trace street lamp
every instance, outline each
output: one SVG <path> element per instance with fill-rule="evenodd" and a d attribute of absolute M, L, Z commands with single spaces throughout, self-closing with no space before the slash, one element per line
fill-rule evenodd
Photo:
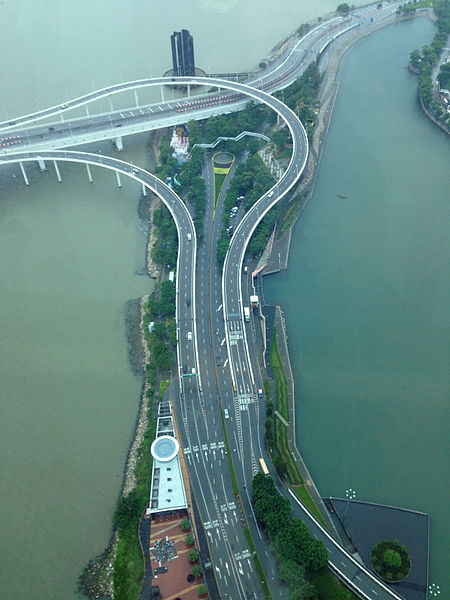
<path fill-rule="evenodd" d="M 428 586 L 428 597 L 436 597 L 440 594 L 440 590 L 439 585 L 438 585 L 434 583 Z"/>
<path fill-rule="evenodd" d="M 347 501 L 342 521 L 342 524 L 344 524 L 347 512 L 348 506 L 350 501 L 353 501 L 356 497 L 356 492 L 354 489 L 350 488 L 346 490 L 345 491 L 345 496 L 347 499 Z"/>

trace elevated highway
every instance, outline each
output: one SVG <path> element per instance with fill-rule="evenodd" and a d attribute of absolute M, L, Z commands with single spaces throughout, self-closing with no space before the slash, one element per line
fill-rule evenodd
<path fill-rule="evenodd" d="M 208 344 L 198 339 L 198 313 L 213 322 L 197 305 L 199 282 L 205 281 L 196 271 L 197 244 L 193 222 L 185 205 L 177 195 L 150 173 L 114 158 L 81 152 L 48 149 L 49 145 L 85 143 L 90 127 L 94 136 L 102 134 L 114 139 L 117 128 L 123 133 L 149 130 L 151 122 L 169 124 L 171 119 L 202 118 L 217 111 L 235 110 L 250 99 L 269 105 L 287 124 L 293 140 L 293 155 L 284 176 L 247 213 L 235 231 L 225 262 L 221 284 L 223 320 L 226 348 L 231 406 L 234 418 L 226 421 L 227 430 L 232 446 L 242 504 L 259 551 L 265 546 L 256 522 L 252 521 L 249 487 L 257 466 L 257 456 L 266 456 L 261 442 L 264 407 L 260 407 L 256 392 L 258 378 L 256 366 L 250 355 L 243 312 L 242 283 L 242 265 L 246 247 L 255 228 L 271 207 L 289 192 L 301 176 L 307 160 L 308 142 L 303 125 L 290 109 L 261 89 L 220 79 L 184 77 L 168 80 L 164 78 L 131 82 L 103 89 L 55 107 L 0 124 L 2 135 L 21 134 L 25 125 L 47 119 L 123 91 L 152 86 L 183 85 L 216 86 L 221 90 L 215 95 L 180 101 L 181 105 L 160 105 L 159 114 L 139 108 L 139 114 L 124 115 L 124 111 L 80 119 L 80 131 L 76 134 L 65 122 L 60 124 L 66 131 L 46 125 L 22 142 L 24 152 L 10 146 L 0 149 L 0 164 L 43 160 L 70 161 L 91 164 L 114 170 L 139 181 L 162 198 L 175 220 L 179 239 L 177 270 L 177 315 L 179 395 L 177 410 L 181 423 L 182 442 L 186 451 L 196 497 L 207 534 L 221 599 L 263 598 L 250 558 L 236 501 L 230 493 L 231 487 L 221 430 L 222 414 L 212 395 L 204 392 L 206 380 L 204 359 L 199 357 L 199 344 L 206 354 Z M 349 584 L 362 599 L 402 599 L 348 554 L 297 501 L 291 498 L 295 515 L 302 514 L 315 536 L 323 540 L 330 552 L 330 568 Z M 308 41 L 300 40 L 286 58 L 280 58 L 271 74 L 255 81 L 262 87 L 272 90 L 287 84 L 310 61 L 311 48 L 318 48 L 344 28 L 340 22 L 325 23 L 308 34 Z M 215 356 L 218 339 L 211 339 L 210 355 Z M 189 378 L 184 376 L 186 367 L 194 370 Z M 274 564 L 268 555 L 266 565 Z M 345 27 L 357 26 L 346 21 Z M 223 386 L 227 386 L 225 372 Z"/>

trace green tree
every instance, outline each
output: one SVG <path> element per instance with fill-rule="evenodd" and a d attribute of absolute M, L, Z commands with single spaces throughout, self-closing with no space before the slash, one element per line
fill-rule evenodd
<path fill-rule="evenodd" d="M 114 526 L 120 529 L 124 529 L 135 519 L 140 516 L 140 502 L 139 502 L 137 489 L 133 489 L 127 496 L 123 495 L 120 499 L 116 508 L 114 516 Z"/>
<path fill-rule="evenodd" d="M 183 531 L 188 531 L 191 529 L 191 525 L 189 519 L 185 518 L 180 522 L 180 526 Z"/>
<path fill-rule="evenodd" d="M 337 8 L 336 11 L 342 13 L 346 14 L 349 12 L 350 8 L 349 4 L 345 3 L 341 3 Z"/>
<path fill-rule="evenodd" d="M 158 337 L 158 338 L 163 339 L 164 339 L 166 332 L 166 327 L 164 323 L 162 322 L 156 322 L 153 330 Z"/>
<path fill-rule="evenodd" d="M 388 549 L 384 551 L 383 555 L 383 559 L 384 563 L 390 567 L 400 567 L 402 563 L 402 560 L 400 554 L 394 550 L 390 549 Z"/>
<path fill-rule="evenodd" d="M 322 541 L 312 538 L 311 538 L 310 542 L 307 547 L 306 557 L 308 561 L 307 568 L 309 572 L 313 573 L 325 567 L 328 561 L 328 552 L 325 547 Z"/>
<path fill-rule="evenodd" d="M 287 559 L 279 562 L 279 574 L 281 579 L 286 582 L 290 589 L 293 590 L 298 587 L 303 583 L 305 574 L 305 570 L 302 565 L 300 565 L 292 559 Z"/>
<path fill-rule="evenodd" d="M 202 567 L 199 565 L 197 564 L 192 567 L 192 575 L 197 578 L 202 576 Z"/>
<path fill-rule="evenodd" d="M 421 55 L 419 50 L 415 48 L 410 54 L 410 62 L 413 67 L 418 68 L 419 68 L 421 60 Z"/>
<path fill-rule="evenodd" d="M 305 581 L 289 595 L 289 600 L 317 600 L 319 597 L 316 587 L 312 584 L 306 581 Z"/>
<path fill-rule="evenodd" d="M 194 538 L 192 534 L 188 534 L 185 539 L 185 543 L 189 546 L 192 546 L 194 543 Z"/>
<path fill-rule="evenodd" d="M 199 557 L 198 551 L 194 549 L 190 551 L 189 550 L 188 557 L 189 562 L 194 563 L 198 561 Z"/>
<path fill-rule="evenodd" d="M 164 316 L 175 315 L 175 302 L 176 288 L 175 283 L 169 280 L 165 280 L 161 285 L 161 294 L 160 292 L 161 300 L 161 308 Z"/>
<path fill-rule="evenodd" d="M 284 478 L 287 474 L 287 468 L 286 463 L 280 455 L 277 455 L 274 460 L 274 465 L 275 469 L 280 477 L 280 478 Z"/>
<path fill-rule="evenodd" d="M 198 595 L 201 597 L 205 596 L 207 593 L 207 589 L 205 584 L 200 584 L 198 587 Z"/>

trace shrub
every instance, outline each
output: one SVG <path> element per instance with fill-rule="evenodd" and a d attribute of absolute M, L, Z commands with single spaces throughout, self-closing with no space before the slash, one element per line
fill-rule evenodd
<path fill-rule="evenodd" d="M 206 595 L 207 591 L 205 584 L 202 584 L 198 586 L 198 595 L 201 596 L 201 597 Z"/>
<path fill-rule="evenodd" d="M 188 531 L 191 529 L 191 525 L 189 520 L 186 518 L 180 522 L 180 526 L 183 531 Z"/>
<path fill-rule="evenodd" d="M 193 549 L 188 554 L 188 558 L 189 562 L 194 563 L 198 561 L 199 557 L 197 550 Z"/>
<path fill-rule="evenodd" d="M 188 534 L 185 539 L 185 543 L 189 546 L 192 546 L 194 543 L 194 538 L 192 534 Z"/>
<path fill-rule="evenodd" d="M 197 564 L 192 567 L 192 575 L 197 578 L 202 576 L 202 567 L 199 565 Z"/>

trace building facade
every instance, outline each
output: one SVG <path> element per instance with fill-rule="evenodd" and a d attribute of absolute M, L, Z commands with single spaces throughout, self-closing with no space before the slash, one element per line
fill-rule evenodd
<path fill-rule="evenodd" d="M 174 76 L 191 76 L 195 75 L 195 65 L 194 54 L 193 39 L 188 30 L 183 30 L 180 32 L 174 32 L 171 36 L 172 57 L 173 63 L 173 72 Z"/>

